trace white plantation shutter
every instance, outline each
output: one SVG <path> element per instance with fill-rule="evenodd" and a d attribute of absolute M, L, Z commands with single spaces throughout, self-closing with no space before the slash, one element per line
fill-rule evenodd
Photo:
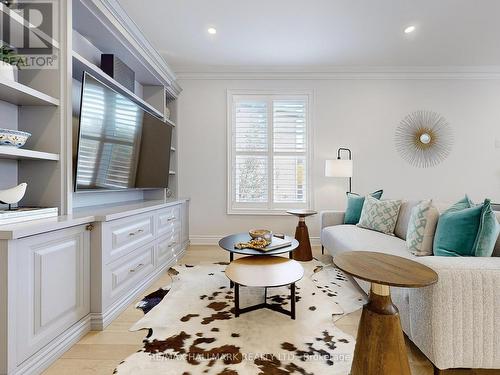
<path fill-rule="evenodd" d="M 307 171 L 306 156 L 307 150 L 306 117 L 306 100 L 273 100 L 273 132 L 274 154 L 274 202 L 279 203 L 306 203 Z"/>
<path fill-rule="evenodd" d="M 280 211 L 288 208 L 309 207 L 308 180 L 309 173 L 308 166 L 309 155 L 308 138 L 308 95 L 230 95 L 228 104 L 230 124 L 229 128 L 228 145 L 231 170 L 228 183 L 230 191 L 227 210 L 231 213 L 247 212 L 252 213 L 271 211 Z"/>

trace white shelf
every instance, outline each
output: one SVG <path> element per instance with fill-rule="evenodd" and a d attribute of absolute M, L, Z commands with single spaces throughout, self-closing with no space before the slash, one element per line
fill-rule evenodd
<path fill-rule="evenodd" d="M 60 101 L 57 99 L 34 89 L 30 87 L 17 82 L 0 77 L 0 100 L 14 104 L 24 106 L 22 105 L 31 106 L 59 106 Z"/>
<path fill-rule="evenodd" d="M 49 153 L 20 148 L 17 148 L 13 146 L 0 146 L 0 159 L 28 160 L 42 160 L 57 161 L 60 159 L 59 154 Z"/>
<path fill-rule="evenodd" d="M 82 79 L 83 73 L 85 71 L 120 93 L 126 96 L 141 107 L 146 110 L 163 119 L 163 114 L 158 110 L 146 102 L 141 98 L 108 75 L 99 67 L 86 59 L 73 50 L 73 56 L 72 60 L 73 64 L 73 78 L 80 80 Z"/>

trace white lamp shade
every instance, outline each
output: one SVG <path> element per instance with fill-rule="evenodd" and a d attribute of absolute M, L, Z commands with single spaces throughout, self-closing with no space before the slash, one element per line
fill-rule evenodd
<path fill-rule="evenodd" d="M 347 160 L 335 159 L 333 160 L 326 160 L 325 167 L 325 177 L 353 177 L 353 164 L 352 160 Z"/>

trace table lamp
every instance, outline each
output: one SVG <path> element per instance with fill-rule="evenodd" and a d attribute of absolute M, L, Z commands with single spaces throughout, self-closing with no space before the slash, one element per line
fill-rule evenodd
<path fill-rule="evenodd" d="M 352 154 L 350 149 L 341 147 L 337 152 L 337 159 L 331 160 L 326 160 L 325 167 L 325 177 L 334 177 L 349 178 L 349 192 L 351 192 L 352 184 L 353 169 Z M 341 159 L 341 152 L 345 150 L 348 154 L 348 159 Z"/>

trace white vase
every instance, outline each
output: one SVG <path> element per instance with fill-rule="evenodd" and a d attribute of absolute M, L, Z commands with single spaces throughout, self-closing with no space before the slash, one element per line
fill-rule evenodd
<path fill-rule="evenodd" d="M 17 82 L 18 76 L 18 67 L 10 64 L 6 62 L 0 60 L 0 77 L 8 80 L 15 81 Z"/>

